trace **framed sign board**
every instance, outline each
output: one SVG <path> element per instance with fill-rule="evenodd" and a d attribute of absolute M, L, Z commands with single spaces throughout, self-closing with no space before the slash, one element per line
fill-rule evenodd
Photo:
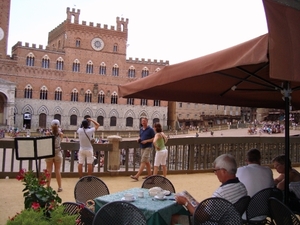
<path fill-rule="evenodd" d="M 55 137 L 53 136 L 44 136 L 40 137 L 17 137 L 14 139 L 16 152 L 16 159 L 19 160 L 23 160 L 38 159 L 54 157 L 55 155 Z"/>

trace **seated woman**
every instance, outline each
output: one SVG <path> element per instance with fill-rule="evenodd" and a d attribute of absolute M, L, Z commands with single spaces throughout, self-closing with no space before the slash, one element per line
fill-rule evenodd
<path fill-rule="evenodd" d="M 285 177 L 285 155 L 279 155 L 272 160 L 274 167 L 280 175 L 276 178 L 275 177 L 274 182 L 277 188 L 281 190 L 284 190 L 285 186 L 285 181 L 284 183 Z M 289 190 L 294 193 L 297 197 L 299 200 L 300 198 L 300 173 L 296 170 L 292 168 L 290 160 L 289 161 L 289 186 Z"/>

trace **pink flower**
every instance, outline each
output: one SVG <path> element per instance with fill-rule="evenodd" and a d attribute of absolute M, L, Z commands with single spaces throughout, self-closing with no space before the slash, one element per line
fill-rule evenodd
<path fill-rule="evenodd" d="M 40 204 L 36 202 L 33 202 L 31 207 L 35 210 L 39 209 L 40 208 Z"/>

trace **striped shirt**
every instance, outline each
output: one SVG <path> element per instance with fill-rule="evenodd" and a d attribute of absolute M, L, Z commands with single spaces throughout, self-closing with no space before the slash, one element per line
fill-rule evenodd
<path fill-rule="evenodd" d="M 233 204 L 239 200 L 242 197 L 247 195 L 247 191 L 243 183 L 240 182 L 238 178 L 236 178 L 234 179 L 228 180 L 228 181 L 224 183 L 213 193 L 212 197 L 218 197 L 223 198 L 227 200 Z"/>

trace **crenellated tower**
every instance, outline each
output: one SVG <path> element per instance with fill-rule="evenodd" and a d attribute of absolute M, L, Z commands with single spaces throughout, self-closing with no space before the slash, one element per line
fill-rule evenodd
<path fill-rule="evenodd" d="M 11 1 L 9 0 L 0 0 L 0 58 L 6 58 L 7 52 L 8 35 L 9 27 L 10 6 Z"/>
<path fill-rule="evenodd" d="M 67 21 L 70 22 L 72 21 L 72 17 L 74 17 L 74 24 L 78 24 L 79 23 L 80 9 L 76 9 L 78 10 L 76 12 L 74 8 L 73 7 L 71 11 L 69 7 L 67 7 L 67 12 L 66 10 L 67 16 Z"/>

